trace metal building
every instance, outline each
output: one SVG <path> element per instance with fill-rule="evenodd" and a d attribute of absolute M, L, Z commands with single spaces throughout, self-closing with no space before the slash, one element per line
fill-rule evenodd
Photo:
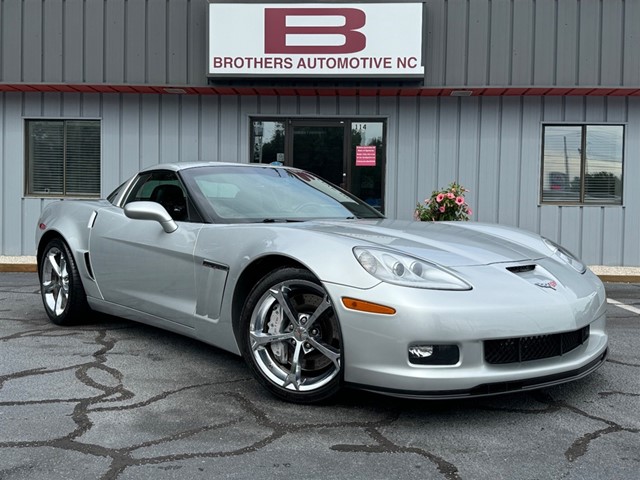
<path fill-rule="evenodd" d="M 426 0 L 422 2 L 307 3 L 213 2 L 197 0 L 0 0 L 0 255 L 33 255 L 35 223 L 44 205 L 54 199 L 105 196 L 142 166 L 177 161 L 281 162 L 313 170 L 361 196 L 393 218 L 411 219 L 416 203 L 436 189 L 457 180 L 470 190 L 466 198 L 474 211 L 473 220 L 517 226 L 540 233 L 576 252 L 589 264 L 640 265 L 640 189 L 635 188 L 640 169 L 640 2 L 619 0 Z"/>

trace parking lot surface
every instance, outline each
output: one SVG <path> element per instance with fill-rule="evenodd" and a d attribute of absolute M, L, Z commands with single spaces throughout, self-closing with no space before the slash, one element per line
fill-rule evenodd
<path fill-rule="evenodd" d="M 284 403 L 269 396 L 252 378 L 241 359 L 210 346 L 168 332 L 111 317 L 95 316 L 82 326 L 62 328 L 49 323 L 41 304 L 36 273 L 1 273 L 0 278 L 0 479 L 209 479 L 286 478 L 403 479 L 638 479 L 640 463 L 640 284 L 608 284 L 610 356 L 604 366 L 586 379 L 534 392 L 462 401 L 407 401 L 348 389 L 330 405 L 302 406 Z"/>

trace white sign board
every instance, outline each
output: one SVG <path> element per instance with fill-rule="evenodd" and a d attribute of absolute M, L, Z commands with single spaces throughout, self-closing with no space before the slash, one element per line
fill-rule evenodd
<path fill-rule="evenodd" d="M 369 77 L 408 77 L 425 75 L 422 57 L 423 37 L 423 3 L 302 4 L 298 3 L 266 4 L 211 3 L 209 7 L 209 29 L 208 76 L 249 76 L 342 77 L 346 76 Z"/>

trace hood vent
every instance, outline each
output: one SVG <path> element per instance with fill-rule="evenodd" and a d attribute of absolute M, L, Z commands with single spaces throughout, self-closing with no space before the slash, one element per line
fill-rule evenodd
<path fill-rule="evenodd" d="M 536 265 L 521 265 L 523 266 L 519 266 L 507 267 L 507 270 L 513 273 L 518 274 L 524 273 L 532 271 L 536 268 Z"/>

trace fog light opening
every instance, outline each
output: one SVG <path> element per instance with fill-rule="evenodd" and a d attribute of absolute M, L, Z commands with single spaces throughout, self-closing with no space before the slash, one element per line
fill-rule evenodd
<path fill-rule="evenodd" d="M 423 365 L 454 365 L 458 363 L 460 358 L 460 353 L 457 345 L 440 345 L 418 344 L 408 346 L 408 355 L 410 364 Z"/>
<path fill-rule="evenodd" d="M 434 350 L 434 346 L 430 345 L 420 345 L 416 346 L 409 347 L 409 353 L 410 357 L 417 358 L 426 358 L 432 355 Z"/>

